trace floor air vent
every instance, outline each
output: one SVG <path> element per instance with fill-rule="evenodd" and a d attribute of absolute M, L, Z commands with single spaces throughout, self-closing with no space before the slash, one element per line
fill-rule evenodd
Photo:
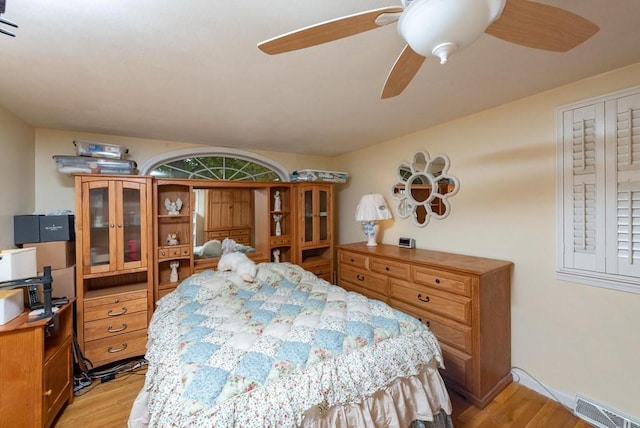
<path fill-rule="evenodd" d="M 618 412 L 609 409 L 602 405 L 584 397 L 578 395 L 574 411 L 577 416 L 594 425 L 600 428 L 640 428 L 640 422 L 632 420 L 631 418 Z"/>

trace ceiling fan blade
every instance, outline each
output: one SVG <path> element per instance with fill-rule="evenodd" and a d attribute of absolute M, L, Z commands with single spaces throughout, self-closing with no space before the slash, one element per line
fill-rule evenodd
<path fill-rule="evenodd" d="M 491 25 L 487 28 L 486 33 L 506 41 L 533 48 L 558 52 L 565 52 L 572 49 L 585 41 L 599 31 L 599 27 L 590 21 L 564 9 L 527 0 L 508 0 L 500 17 Z"/>
<path fill-rule="evenodd" d="M 382 99 L 394 97 L 402 93 L 414 77 L 420 68 L 426 58 L 418 54 L 407 44 L 396 61 L 389 74 L 385 83 L 381 96 Z"/>
<path fill-rule="evenodd" d="M 398 14 L 403 11 L 403 7 L 387 7 L 363 12 L 339 18 L 293 31 L 262 42 L 258 44 L 259 49 L 268 54 L 278 54 L 309 47 L 354 35 L 360 33 L 377 28 L 383 25 L 393 22 L 392 20 L 386 20 L 383 22 L 376 22 L 376 18 L 384 14 Z"/>

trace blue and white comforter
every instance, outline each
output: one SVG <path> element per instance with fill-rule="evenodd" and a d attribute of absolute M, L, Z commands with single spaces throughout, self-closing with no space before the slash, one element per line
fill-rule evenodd
<path fill-rule="evenodd" d="M 233 273 L 208 271 L 190 276 L 172 293 L 160 300 L 150 325 L 147 357 L 149 365 L 145 387 L 149 392 L 150 426 L 217 427 L 282 427 L 299 425 L 307 410 L 361 401 L 397 378 L 415 375 L 435 360 L 442 367 L 441 351 L 434 335 L 417 320 L 382 303 L 330 284 L 295 265 L 284 263 L 263 263 L 258 266 L 258 273 L 254 284 L 246 283 Z"/>

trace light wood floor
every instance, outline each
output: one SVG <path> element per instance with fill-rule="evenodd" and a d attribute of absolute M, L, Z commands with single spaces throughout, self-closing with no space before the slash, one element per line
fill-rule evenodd
<path fill-rule="evenodd" d="M 499 427 L 520 428 L 587 428 L 591 426 L 575 416 L 560 404 L 516 383 L 512 383 L 486 407 L 481 410 L 468 403 L 460 395 L 450 392 L 453 408 L 453 420 L 455 428 L 495 428 Z M 144 384 L 144 369 L 131 374 L 124 375 L 106 383 L 96 383 L 80 391 L 83 395 L 77 396 L 72 404 L 66 407 L 62 414 L 54 425 L 55 428 L 125 428 L 133 400 Z"/>

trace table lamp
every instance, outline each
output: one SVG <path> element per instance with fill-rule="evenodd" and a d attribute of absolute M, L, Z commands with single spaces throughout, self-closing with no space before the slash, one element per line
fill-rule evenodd
<path fill-rule="evenodd" d="M 365 194 L 361 199 L 356 209 L 355 220 L 363 223 L 363 230 L 368 239 L 367 246 L 377 246 L 377 237 L 379 226 L 378 221 L 392 218 L 391 212 L 387 206 L 382 194 Z"/>

